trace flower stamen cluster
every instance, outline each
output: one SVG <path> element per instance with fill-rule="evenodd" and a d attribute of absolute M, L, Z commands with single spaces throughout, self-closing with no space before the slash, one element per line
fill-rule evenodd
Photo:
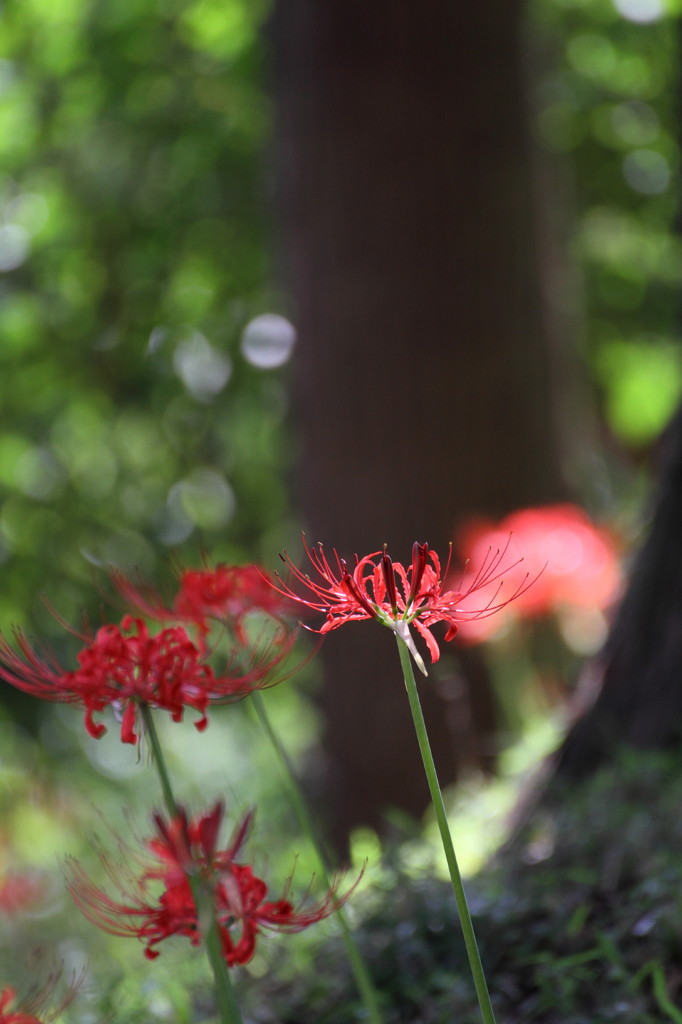
<path fill-rule="evenodd" d="M 53 1000 L 55 989 L 62 972 L 58 970 L 51 972 L 44 982 L 40 983 L 33 982 L 29 993 L 19 998 L 16 989 L 10 985 L 6 985 L 0 989 L 0 1024 L 52 1024 L 72 1001 L 84 976 L 75 977 L 64 993 L 59 1003 L 48 1012 L 46 1008 Z"/>
<path fill-rule="evenodd" d="M 291 610 L 287 601 L 273 589 L 271 581 L 257 565 L 238 566 L 222 564 L 213 569 L 187 570 L 182 572 L 177 592 L 170 607 L 166 606 L 160 595 L 149 588 L 135 585 L 121 573 L 113 573 L 114 584 L 130 604 L 150 618 L 163 622 L 172 621 L 196 626 L 202 640 L 208 634 L 212 622 L 228 623 L 239 644 L 247 646 L 248 640 L 245 625 L 246 618 L 254 612 L 263 613 L 278 623 L 282 631 L 280 635 L 285 636 L 285 615 Z"/>
<path fill-rule="evenodd" d="M 91 737 L 100 738 L 107 729 L 93 717 L 111 705 L 121 723 L 121 741 L 134 744 L 139 739 L 136 730 L 140 704 L 167 710 L 175 722 L 181 721 L 186 707 L 192 708 L 200 715 L 194 726 L 200 731 L 206 728 L 208 705 L 239 699 L 255 688 L 267 685 L 274 681 L 272 673 L 291 648 L 283 646 L 272 655 L 267 650 L 254 658 L 249 666 L 218 676 L 207 662 L 205 648 L 194 643 L 182 626 L 172 626 L 153 634 L 141 619 L 126 614 L 120 625 L 103 625 L 77 655 L 78 669 L 67 672 L 52 659 L 41 656 L 31 646 L 23 633 L 16 633 L 18 651 L 4 639 L 0 637 L 0 679 L 31 695 L 47 700 L 72 704 L 84 709 L 84 724 Z"/>
<path fill-rule="evenodd" d="M 247 865 L 236 861 L 249 830 L 252 815 L 247 815 L 238 825 L 229 847 L 222 850 L 216 848 L 224 811 L 221 801 L 212 810 L 194 822 L 181 809 L 174 819 L 167 821 L 160 815 L 155 815 L 156 835 L 145 844 L 151 858 L 139 875 L 124 874 L 105 861 L 109 873 L 124 897 L 122 902 L 112 899 L 91 881 L 76 862 L 70 862 L 67 884 L 72 897 L 88 919 L 110 934 L 138 937 L 145 945 L 145 955 L 152 960 L 159 955 L 158 944 L 172 936 L 185 936 L 195 946 L 201 941 L 201 926 L 190 878 L 194 878 L 208 894 L 220 938 L 223 958 L 228 966 L 247 963 L 254 956 L 257 936 L 264 929 L 285 932 L 299 931 L 334 912 L 350 894 L 339 896 L 334 886 L 318 904 L 296 908 L 285 895 L 276 901 L 267 900 L 267 884 Z"/>
<path fill-rule="evenodd" d="M 30 1014 L 19 1011 L 10 1009 L 16 998 L 16 992 L 11 986 L 6 986 L 0 993 L 0 1024 L 41 1024 L 38 1018 Z"/>
<path fill-rule="evenodd" d="M 282 556 L 295 582 L 313 594 L 313 599 L 303 596 L 278 577 L 277 591 L 292 600 L 326 616 L 324 624 L 316 632 L 324 634 L 349 622 L 373 618 L 394 631 L 407 645 L 419 668 L 426 674 L 424 663 L 414 643 L 409 627 L 413 626 L 426 644 L 432 661 L 438 661 L 440 651 L 430 628 L 442 621 L 447 627 L 445 641 L 451 641 L 456 635 L 459 622 L 486 617 L 496 613 L 524 592 L 533 583 L 527 576 L 504 600 L 500 597 L 504 574 L 521 561 L 504 566 L 506 547 L 489 552 L 477 573 L 458 590 L 445 590 L 443 582 L 449 572 L 450 556 L 442 573 L 439 556 L 428 545 L 414 542 L 411 563 L 408 567 L 392 560 L 385 550 L 374 552 L 360 559 L 356 556 L 354 570 L 350 570 L 345 560 L 334 551 L 333 563 L 329 561 L 321 544 L 311 550 L 305 545 L 306 553 L 320 581 L 298 569 L 286 555 Z M 489 596 L 477 606 L 466 607 L 472 596 L 486 590 Z"/>

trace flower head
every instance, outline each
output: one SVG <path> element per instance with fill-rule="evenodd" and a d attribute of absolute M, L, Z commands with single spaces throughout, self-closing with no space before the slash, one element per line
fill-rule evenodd
<path fill-rule="evenodd" d="M 4 639 L 0 637 L 0 678 L 23 691 L 46 700 L 73 704 L 85 710 L 84 722 L 89 734 L 98 739 L 105 731 L 105 726 L 92 717 L 111 705 L 121 720 L 122 742 L 137 743 L 136 724 L 140 703 L 169 711 L 174 721 L 180 721 L 187 706 L 201 716 L 195 724 L 200 731 L 206 727 L 208 705 L 238 699 L 257 687 L 269 685 L 276 680 L 273 672 L 291 650 L 291 642 L 272 653 L 267 650 L 253 656 L 249 665 L 217 676 L 206 660 L 206 652 L 192 641 L 183 627 L 174 625 L 153 635 L 141 619 L 126 615 L 120 625 L 103 625 L 77 655 L 78 669 L 66 671 L 52 659 L 39 655 L 22 632 L 17 634 L 18 651 Z"/>
<path fill-rule="evenodd" d="M 252 612 L 262 612 L 274 619 L 283 627 L 285 613 L 290 612 L 289 602 L 276 592 L 266 574 L 256 565 L 236 566 L 222 564 L 213 569 L 187 570 L 182 573 L 178 589 L 171 607 L 166 607 L 159 595 L 145 588 L 136 586 L 122 574 L 114 573 L 114 583 L 127 600 L 146 615 L 159 621 L 183 622 L 196 626 L 203 637 L 209 632 L 211 620 L 227 623 L 233 631 L 238 642 L 245 646 L 248 641 L 244 627 L 245 620 Z M 287 633 L 281 630 L 279 636 L 283 639 Z"/>
<path fill-rule="evenodd" d="M 445 641 L 454 639 L 460 622 L 487 617 L 497 612 L 523 593 L 531 585 L 527 575 L 510 594 L 501 599 L 502 577 L 512 566 L 503 567 L 508 545 L 487 552 L 478 571 L 457 589 L 446 590 L 443 581 L 447 576 L 450 558 L 443 573 L 439 557 L 428 545 L 415 542 L 409 567 L 393 561 L 385 551 L 377 551 L 360 559 L 356 556 L 353 570 L 335 551 L 331 563 L 322 546 L 305 550 L 318 578 L 312 578 L 283 556 L 296 582 L 312 593 L 312 598 L 302 596 L 281 580 L 277 591 L 311 609 L 326 614 L 325 622 L 317 632 L 324 634 L 349 622 L 372 618 L 393 630 L 407 645 L 421 671 L 426 674 L 424 663 L 414 644 L 408 627 L 413 626 L 426 643 L 432 662 L 438 661 L 440 650 L 431 630 L 440 621 L 447 625 Z M 467 603 L 477 593 L 481 596 L 478 605 L 467 607 Z"/>
<path fill-rule="evenodd" d="M 524 591 L 508 612 L 509 616 L 531 619 L 556 613 L 562 626 L 570 627 L 570 622 L 580 622 L 582 634 L 595 632 L 603 634 L 606 624 L 600 613 L 612 603 L 618 594 L 621 580 L 615 539 L 608 531 L 593 524 L 583 510 L 571 503 L 516 510 L 497 524 L 476 519 L 459 530 L 458 546 L 463 555 L 468 552 L 475 558 L 510 536 L 510 552 L 523 551 L 525 564 L 532 573 L 542 570 L 535 586 Z M 462 629 L 462 639 L 473 642 L 489 639 L 504 622 L 506 615 L 494 621 L 473 622 Z M 512 572 L 510 582 L 515 582 Z"/>
<path fill-rule="evenodd" d="M 0 989 L 0 1024 L 51 1024 L 72 1001 L 83 977 L 75 977 L 62 996 L 60 1003 L 47 1014 L 46 1008 L 53 999 L 55 989 L 60 978 L 61 970 L 51 971 L 45 981 L 33 984 L 29 993 L 19 1000 L 15 987 L 7 985 Z M 40 967 L 38 960 L 32 958 L 35 962 L 31 967 Z"/>
<path fill-rule="evenodd" d="M 30 1014 L 22 1012 L 18 1010 L 11 1010 L 12 1005 L 16 999 L 16 992 L 11 986 L 5 986 L 0 992 L 0 1024 L 43 1024 L 38 1018 Z"/>
<path fill-rule="evenodd" d="M 182 809 L 171 822 L 155 815 L 156 835 L 147 842 L 147 856 L 138 875 L 131 871 L 128 857 L 126 873 L 105 859 L 108 874 L 122 893 L 123 901 L 118 902 L 94 885 L 76 862 L 70 862 L 67 885 L 74 900 L 90 921 L 111 934 L 138 937 L 145 945 L 145 955 L 152 960 L 159 954 L 157 945 L 170 936 L 185 936 L 195 946 L 201 941 L 201 924 L 190 879 L 194 877 L 208 894 L 227 966 L 247 963 L 254 955 L 257 937 L 263 929 L 284 932 L 297 932 L 334 912 L 350 893 L 339 896 L 334 888 L 317 904 L 296 907 L 289 901 L 287 892 L 278 900 L 267 900 L 267 884 L 247 865 L 236 861 L 248 833 L 252 815 L 248 815 L 238 824 L 228 848 L 217 849 L 224 808 L 219 802 L 210 812 L 195 820 L 190 820 Z"/>
<path fill-rule="evenodd" d="M 45 901 L 47 893 L 47 884 L 45 878 L 35 871 L 19 870 L 0 874 L 0 914 L 10 917 L 17 916 L 25 912 L 35 911 Z"/>

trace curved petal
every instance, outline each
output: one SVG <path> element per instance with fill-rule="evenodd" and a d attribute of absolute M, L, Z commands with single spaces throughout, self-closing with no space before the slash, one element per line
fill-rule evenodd
<path fill-rule="evenodd" d="M 434 663 L 438 661 L 440 657 L 440 650 L 438 644 L 429 628 L 427 627 L 416 618 L 413 623 L 419 634 L 426 642 L 432 662 Z"/>

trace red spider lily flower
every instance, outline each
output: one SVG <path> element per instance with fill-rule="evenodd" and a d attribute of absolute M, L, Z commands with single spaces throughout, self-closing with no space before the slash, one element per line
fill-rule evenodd
<path fill-rule="evenodd" d="M 194 821 L 189 820 L 183 809 L 170 823 L 155 815 L 156 835 L 147 842 L 148 859 L 138 876 L 131 869 L 130 857 L 126 858 L 125 874 L 107 858 L 103 858 L 108 874 L 123 896 L 123 902 L 114 901 L 91 881 L 75 861 L 69 862 L 67 886 L 74 900 L 86 917 L 103 930 L 115 935 L 136 937 L 145 943 L 145 955 L 152 960 L 159 955 L 158 944 L 170 936 L 185 936 L 195 946 L 201 941 L 201 927 L 190 878 L 194 878 L 210 898 L 225 961 L 228 966 L 247 963 L 254 955 L 257 937 L 263 929 L 282 932 L 300 931 L 334 912 L 350 896 L 350 891 L 340 896 L 334 886 L 322 900 L 312 905 L 295 908 L 286 894 L 278 900 L 267 900 L 267 886 L 248 865 L 236 861 L 249 829 L 252 815 L 248 815 L 238 824 L 230 845 L 224 850 L 216 849 L 224 811 L 220 801 L 209 813 Z"/>
<path fill-rule="evenodd" d="M 391 629 L 404 641 L 421 671 L 427 675 L 424 663 L 415 646 L 409 628 L 412 624 L 427 645 L 432 662 L 438 661 L 440 650 L 430 628 L 438 622 L 447 624 L 446 641 L 454 639 L 460 622 L 492 616 L 522 594 L 531 584 L 527 574 L 510 595 L 500 600 L 502 578 L 514 565 L 503 566 L 508 545 L 487 552 L 478 571 L 466 584 L 455 590 L 444 590 L 443 580 L 448 574 L 450 557 L 443 574 L 438 554 L 426 544 L 414 543 L 411 565 L 407 568 L 391 559 L 385 551 L 378 551 L 357 560 L 352 572 L 345 561 L 334 552 L 333 564 L 328 560 L 321 544 L 315 549 L 306 548 L 307 555 L 321 581 L 319 582 L 295 567 L 289 558 L 282 556 L 295 580 L 314 595 L 313 599 L 302 597 L 280 580 L 278 592 L 316 611 L 325 613 L 326 621 L 317 632 L 324 634 L 349 622 L 373 618 Z M 481 594 L 479 607 L 467 608 L 463 605 L 475 594 Z M 488 597 L 480 593 L 488 589 Z"/>
<path fill-rule="evenodd" d="M 16 1000 L 16 991 L 7 985 L 0 993 L 0 1024 L 43 1024 L 38 1018 L 30 1014 L 21 1012 L 16 1010 L 10 1011 L 11 1004 Z"/>
<path fill-rule="evenodd" d="M 30 993 L 27 997 L 20 1000 L 21 1008 L 11 1008 L 17 1000 L 17 993 L 14 987 L 8 985 L 0 989 L 0 1024 L 51 1024 L 73 1000 L 83 976 L 75 977 L 63 996 L 58 1006 L 45 1016 L 45 1009 L 51 999 L 61 971 L 53 971 L 43 984 L 33 985 Z"/>
<path fill-rule="evenodd" d="M 475 520 L 465 525 L 459 532 L 458 547 L 462 552 L 471 552 L 475 557 L 511 534 L 510 551 L 523 551 L 525 563 L 531 572 L 545 568 L 536 586 L 520 595 L 509 614 L 521 618 L 535 618 L 554 613 L 562 616 L 580 613 L 583 619 L 591 613 L 597 615 L 616 600 L 621 584 L 616 541 L 608 531 L 594 525 L 583 510 L 569 503 L 551 506 L 525 508 L 511 514 L 497 524 L 482 520 Z M 470 643 L 488 639 L 504 622 L 504 616 L 493 622 L 474 622 L 462 629 L 462 638 Z"/>
<path fill-rule="evenodd" d="M 44 903 L 47 897 L 48 889 L 46 879 L 36 872 L 22 871 L 11 871 L 0 877 L 0 914 L 10 917 L 26 912 L 34 911 Z"/>
<path fill-rule="evenodd" d="M 195 626 L 204 637 L 209 631 L 211 620 L 226 622 L 232 629 L 239 644 L 248 645 L 248 640 L 244 627 L 245 617 L 254 612 L 262 612 L 276 620 L 283 629 L 277 634 L 280 640 L 286 638 L 285 617 L 290 611 L 290 602 L 277 592 L 264 572 L 256 565 L 237 566 L 219 565 L 215 569 L 187 570 L 182 573 L 178 590 L 171 608 L 166 607 L 159 595 L 148 589 L 137 587 L 121 573 L 115 573 L 113 577 L 115 585 L 128 601 L 146 615 L 158 621 L 186 622 Z"/>
<path fill-rule="evenodd" d="M 184 629 L 178 626 L 164 629 L 154 636 L 140 619 L 126 615 L 119 626 L 107 625 L 101 627 L 77 656 L 79 668 L 68 672 L 52 660 L 40 656 L 31 646 L 23 633 L 17 633 L 18 652 L 0 636 L 0 679 L 31 695 L 47 700 L 77 705 L 85 710 L 84 723 L 89 734 L 98 739 L 107 729 L 92 717 L 112 705 L 121 722 L 121 741 L 128 743 L 137 743 L 136 725 L 140 703 L 169 711 L 174 721 L 181 721 L 185 707 L 193 708 L 200 716 L 195 725 L 201 732 L 206 726 L 208 705 L 239 699 L 253 690 L 279 681 L 275 671 L 291 650 L 293 639 L 272 653 L 267 649 L 253 656 L 249 666 L 218 676 L 205 661 L 205 651 L 194 644 Z"/>

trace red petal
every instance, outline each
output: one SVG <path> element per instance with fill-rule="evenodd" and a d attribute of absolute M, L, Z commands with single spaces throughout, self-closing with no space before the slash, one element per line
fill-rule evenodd
<path fill-rule="evenodd" d="M 429 628 L 423 625 L 418 619 L 414 619 L 411 624 L 415 626 L 420 635 L 425 641 L 427 645 L 432 662 L 434 663 L 438 661 L 440 657 L 440 651 L 439 646 Z"/>
<path fill-rule="evenodd" d="M 106 727 L 100 723 L 95 723 L 92 717 L 93 711 L 87 708 L 84 718 L 84 723 L 87 731 L 93 738 L 98 739 L 106 732 Z"/>
<path fill-rule="evenodd" d="M 129 701 L 126 706 L 121 727 L 121 741 L 125 743 L 136 744 L 138 737 L 134 730 L 137 713 L 137 707 L 134 701 Z"/>

